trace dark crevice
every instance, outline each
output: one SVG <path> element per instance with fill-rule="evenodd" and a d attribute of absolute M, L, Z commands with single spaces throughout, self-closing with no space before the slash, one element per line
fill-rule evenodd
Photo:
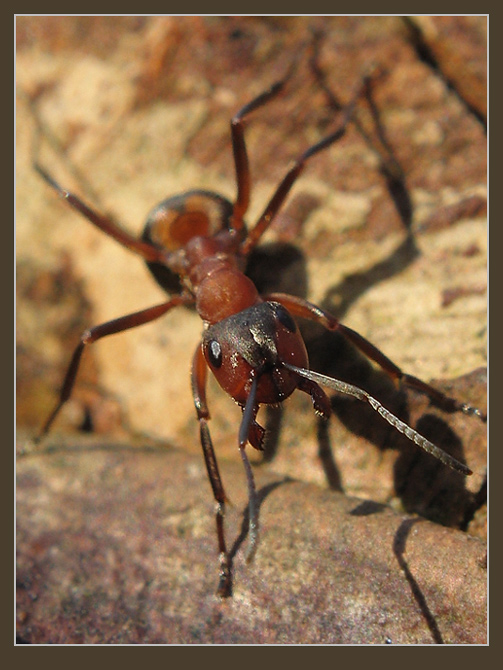
<path fill-rule="evenodd" d="M 421 518 L 412 518 L 403 520 L 395 535 L 393 546 L 393 551 L 400 567 L 409 585 L 411 592 L 430 631 L 435 644 L 444 644 L 442 634 L 436 620 L 434 612 L 430 609 L 426 595 L 424 594 L 418 581 L 415 577 L 406 559 L 406 543 L 409 535 L 414 524 L 421 522 Z"/>
<path fill-rule="evenodd" d="M 448 89 L 454 93 L 467 109 L 477 120 L 483 126 L 485 134 L 487 131 L 487 121 L 485 115 L 481 113 L 478 109 L 467 101 L 456 85 L 446 74 L 439 63 L 433 52 L 425 40 L 421 31 L 409 17 L 403 17 L 403 20 L 408 30 L 413 45 L 420 60 L 430 67 L 444 82 Z"/>

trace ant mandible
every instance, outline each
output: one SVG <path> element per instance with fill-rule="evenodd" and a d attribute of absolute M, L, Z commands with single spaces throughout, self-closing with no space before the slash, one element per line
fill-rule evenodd
<path fill-rule="evenodd" d="M 70 362 L 57 404 L 40 431 L 39 438 L 46 434 L 72 392 L 82 354 L 86 346 L 104 337 L 154 321 L 177 306 L 194 304 L 204 324 L 204 334 L 192 361 L 191 383 L 205 463 L 216 504 L 216 523 L 220 568 L 217 595 L 228 598 L 232 592 L 231 559 L 227 550 L 224 530 L 225 494 L 208 426 L 209 414 L 206 398 L 207 368 L 211 370 L 220 385 L 243 410 L 238 436 L 238 447 L 245 469 L 249 502 L 249 546 L 247 559 L 251 560 L 256 550 L 258 537 L 258 506 L 253 474 L 245 449 L 248 442 L 257 450 L 262 450 L 265 430 L 255 421 L 260 404 L 279 404 L 298 389 L 310 395 L 315 411 L 327 420 L 331 413 L 330 400 L 320 385 L 369 403 L 385 420 L 417 445 L 453 469 L 465 475 L 471 474 L 471 470 L 428 440 L 393 414 L 365 391 L 352 385 L 310 370 L 305 345 L 295 321 L 299 317 L 315 321 L 331 331 L 338 331 L 394 380 L 425 395 L 448 411 L 474 415 L 485 421 L 486 417 L 481 411 L 447 396 L 421 380 L 406 374 L 365 338 L 341 323 L 331 314 L 302 298 L 280 293 L 260 296 L 254 284 L 242 271 L 245 260 L 273 221 L 308 160 L 339 140 L 345 133 L 356 104 L 369 82 L 369 77 L 364 77 L 343 113 L 337 129 L 302 153 L 286 173 L 254 227 L 248 231 L 243 218 L 249 206 L 251 186 L 249 165 L 244 134 L 245 119 L 282 92 L 292 71 L 242 108 L 231 120 L 231 135 L 238 194 L 234 203 L 211 191 L 193 190 L 164 200 L 151 211 L 140 239 L 133 237 L 109 217 L 95 211 L 74 194 L 67 191 L 35 160 L 34 167 L 44 180 L 75 209 L 106 234 L 143 258 L 159 285 L 171 296 L 168 301 L 96 326 L 84 332 Z"/>

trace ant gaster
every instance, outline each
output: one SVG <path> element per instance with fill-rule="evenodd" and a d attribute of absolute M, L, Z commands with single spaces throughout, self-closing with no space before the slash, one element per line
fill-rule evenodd
<path fill-rule="evenodd" d="M 487 419 L 479 410 L 446 396 L 428 384 L 404 373 L 370 342 L 325 311 L 301 298 L 278 293 L 261 297 L 254 284 L 243 272 L 244 262 L 270 225 L 309 159 L 341 138 L 349 124 L 357 101 L 370 80 L 365 77 L 345 109 L 337 129 L 301 154 L 287 172 L 254 227 L 248 231 L 243 219 L 250 202 L 250 173 L 244 133 L 245 118 L 281 92 L 290 76 L 290 71 L 285 78 L 277 82 L 242 108 L 231 120 L 232 144 L 237 185 L 237 195 L 234 204 L 214 192 L 194 190 L 164 200 L 151 211 L 140 240 L 131 236 L 111 218 L 96 212 L 75 195 L 63 189 L 36 160 L 35 168 L 45 181 L 74 208 L 105 233 L 144 259 L 159 285 L 171 295 L 168 301 L 99 325 L 84 332 L 70 362 L 57 405 L 42 428 L 39 437 L 45 435 L 72 391 L 82 353 L 86 346 L 104 337 L 151 322 L 178 306 L 194 304 L 204 324 L 204 335 L 192 361 L 191 383 L 206 467 L 216 503 L 216 524 L 220 563 L 219 596 L 228 597 L 232 591 L 231 559 L 227 550 L 224 529 L 225 494 L 208 426 L 209 414 L 205 391 L 208 366 L 222 387 L 243 410 L 237 445 L 245 468 L 249 501 L 249 561 L 255 553 L 258 537 L 258 505 L 252 469 L 245 450 L 247 442 L 261 451 L 265 430 L 255 421 L 260 404 L 279 404 L 298 389 L 310 395 L 315 411 L 327 419 L 331 413 L 330 400 L 319 384 L 368 403 L 389 423 L 413 442 L 448 466 L 465 475 L 471 474 L 470 469 L 436 446 L 390 412 L 363 389 L 310 370 L 305 345 L 295 321 L 299 317 L 309 319 L 340 333 L 397 382 L 426 395 L 449 411 L 459 411 Z"/>

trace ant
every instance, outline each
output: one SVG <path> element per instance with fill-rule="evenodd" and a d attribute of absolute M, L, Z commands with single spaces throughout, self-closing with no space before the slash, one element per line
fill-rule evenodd
<path fill-rule="evenodd" d="M 303 152 L 286 173 L 254 227 L 247 229 L 244 220 L 250 202 L 251 186 L 249 163 L 245 139 L 245 122 L 251 113 L 265 105 L 282 92 L 291 75 L 291 71 L 239 110 L 230 123 L 237 188 L 234 204 L 215 192 L 195 189 L 163 200 L 149 214 L 141 238 L 133 237 L 110 217 L 98 213 L 76 195 L 65 190 L 36 159 L 33 167 L 50 187 L 93 224 L 122 245 L 143 258 L 156 281 L 171 297 L 165 302 L 93 327 L 83 333 L 71 359 L 56 406 L 41 429 L 38 440 L 48 432 L 61 409 L 71 395 L 84 348 L 102 338 L 154 321 L 178 306 L 194 305 L 204 324 L 202 340 L 192 359 L 191 384 L 205 462 L 216 505 L 216 525 L 219 556 L 219 580 L 217 594 L 221 597 L 232 596 L 232 566 L 225 539 L 224 522 L 226 498 L 208 425 L 210 415 L 206 399 L 207 370 L 211 370 L 220 386 L 241 406 L 242 414 L 238 435 L 238 445 L 246 475 L 249 511 L 249 543 L 247 561 L 252 560 L 258 546 L 258 505 L 253 473 L 245 448 L 248 442 L 257 450 L 263 450 L 265 430 L 256 420 L 260 404 L 280 404 L 297 389 L 310 395 L 316 413 L 327 419 L 332 414 L 330 401 L 322 386 L 368 403 L 386 421 L 410 440 L 446 465 L 464 475 L 471 475 L 471 470 L 402 421 L 363 389 L 311 370 L 305 345 L 295 318 L 309 319 L 341 334 L 396 382 L 423 394 L 449 412 L 462 412 L 486 420 L 486 415 L 479 410 L 445 395 L 420 379 L 406 374 L 364 337 L 341 323 L 334 316 L 302 298 L 280 293 L 260 296 L 255 285 L 243 272 L 246 259 L 274 220 L 294 184 L 309 160 L 338 141 L 344 134 L 353 117 L 355 106 L 370 82 L 370 74 L 363 78 L 346 107 L 336 130 Z"/>

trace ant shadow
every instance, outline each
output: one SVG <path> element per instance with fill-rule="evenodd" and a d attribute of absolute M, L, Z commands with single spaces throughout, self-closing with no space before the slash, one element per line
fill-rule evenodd
<path fill-rule="evenodd" d="M 234 559 L 249 533 L 249 527 L 250 519 L 249 506 L 247 503 L 241 515 L 242 519 L 240 532 L 234 541 L 229 553 L 229 568 L 231 576 L 230 594 L 232 597 L 233 581 L 233 565 Z M 285 484 L 293 482 L 294 480 L 287 476 L 281 480 L 273 482 L 257 490 L 257 511 L 260 517 L 260 508 L 267 497 L 276 489 Z"/>
<path fill-rule="evenodd" d="M 393 470 L 394 489 L 406 512 L 422 514 L 426 517 L 449 526 L 466 527 L 476 510 L 485 500 L 481 490 L 476 496 L 466 488 L 463 476 L 445 466 L 421 450 L 413 446 L 408 439 L 388 424 L 370 407 L 338 393 L 330 399 L 334 420 L 340 421 L 353 435 L 363 438 L 382 452 L 392 450 L 399 454 Z M 312 369 L 363 388 L 403 421 L 411 424 L 411 412 L 417 397 L 412 390 L 398 390 L 388 375 L 373 364 L 340 334 L 329 332 L 316 324 L 308 323 L 305 328 L 301 322 L 300 326 L 306 344 Z M 357 282 L 346 279 L 339 285 L 330 289 L 321 307 L 339 316 L 340 310 L 331 309 L 333 295 L 342 296 L 341 302 L 348 308 L 363 292 L 385 278 L 399 272 L 411 262 L 413 257 L 404 251 L 409 244 L 406 240 L 387 260 L 359 275 Z M 416 430 L 459 461 L 464 462 L 462 440 L 444 420 L 426 410 L 415 423 Z M 342 476 L 336 461 L 327 420 L 313 416 L 316 427 L 318 455 L 329 488 L 343 492 Z M 279 449 L 285 414 L 281 407 L 266 407 L 266 439 L 262 463 L 273 462 Z M 292 291 L 289 279 L 282 278 L 280 282 L 281 289 L 273 289 L 267 281 L 268 291 L 280 290 L 304 297 L 307 280 L 305 276 L 298 282 L 303 291 Z M 300 250 L 288 249 L 285 255 L 283 246 L 281 263 L 286 271 L 285 259 L 288 255 L 297 275 L 302 260 Z M 274 275 L 274 253 L 281 251 L 278 246 L 274 249 L 259 249 L 266 259 L 267 275 Z"/>
<path fill-rule="evenodd" d="M 247 536 L 249 531 L 249 523 L 250 519 L 249 512 L 249 506 L 247 503 L 243 510 L 241 528 L 240 532 L 236 538 L 229 553 L 229 557 L 231 562 L 236 555 Z M 257 490 L 257 508 L 259 513 L 262 505 L 266 498 L 276 489 L 286 484 L 291 483 L 295 480 L 287 476 L 281 480 L 273 482 Z"/>

